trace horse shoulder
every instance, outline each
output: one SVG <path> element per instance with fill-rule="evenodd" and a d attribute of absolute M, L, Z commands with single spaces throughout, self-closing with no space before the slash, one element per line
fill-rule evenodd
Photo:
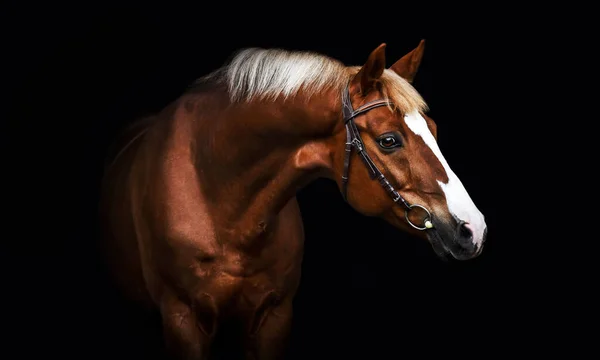
<path fill-rule="evenodd" d="M 157 220 L 161 225 L 161 231 L 164 238 L 172 241 L 174 246 L 178 246 L 195 249 L 200 259 L 214 258 L 217 254 L 218 248 L 214 223 L 204 197 L 202 186 L 196 168 L 191 159 L 189 144 L 189 135 L 185 128 L 175 125 L 172 142 L 167 146 L 165 154 L 162 158 L 159 172 L 161 179 L 156 184 L 157 204 L 160 209 L 157 213 Z"/>

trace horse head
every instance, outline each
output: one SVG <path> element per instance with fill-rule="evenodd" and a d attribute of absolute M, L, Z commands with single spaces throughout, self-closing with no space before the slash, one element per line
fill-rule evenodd
<path fill-rule="evenodd" d="M 335 170 L 338 184 L 345 198 L 354 209 L 365 215 L 381 217 L 394 226 L 428 240 L 437 254 L 441 256 L 449 255 L 459 260 L 470 259 L 480 255 L 488 231 L 483 214 L 479 211 L 460 180 L 450 167 L 437 144 L 437 131 L 435 121 L 425 114 L 427 107 L 421 97 L 411 84 L 418 70 L 423 55 L 424 40 L 419 46 L 401 58 L 390 67 L 386 69 L 385 44 L 381 44 L 370 55 L 362 67 L 356 67 L 355 75 L 351 79 L 342 98 L 342 104 L 345 129 L 336 135 L 336 158 L 342 159 Z"/>

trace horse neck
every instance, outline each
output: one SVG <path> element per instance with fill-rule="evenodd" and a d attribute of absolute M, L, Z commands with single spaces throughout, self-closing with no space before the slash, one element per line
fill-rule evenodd
<path fill-rule="evenodd" d="M 280 211 L 296 193 L 299 189 L 330 170 L 322 167 L 304 167 L 299 164 L 300 151 L 313 142 L 331 137 L 340 122 L 340 111 L 339 93 L 332 91 L 314 97 L 309 100 L 299 94 L 292 99 L 271 101 L 260 101 L 243 104 L 231 104 L 223 111 L 219 113 L 201 115 L 207 118 L 197 122 L 199 126 L 196 135 L 196 155 L 195 164 L 206 196 L 210 203 L 214 205 L 225 221 L 232 223 L 240 222 L 263 223 Z"/>

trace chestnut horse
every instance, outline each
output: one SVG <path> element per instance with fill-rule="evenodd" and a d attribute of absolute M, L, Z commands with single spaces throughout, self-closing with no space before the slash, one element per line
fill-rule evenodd
<path fill-rule="evenodd" d="M 335 180 L 348 204 L 364 215 L 381 217 L 397 228 L 429 241 L 437 254 L 463 260 L 474 258 L 481 253 L 487 230 L 484 219 L 436 144 L 436 124 L 426 115 L 427 105 L 411 84 L 423 57 L 424 41 L 419 46 L 386 69 L 385 43 L 373 50 L 362 67 L 346 66 L 334 59 L 315 53 L 253 48 L 240 51 L 228 64 L 195 82 L 183 95 L 156 115 L 142 121 L 106 171 L 103 184 L 101 211 L 104 222 L 107 257 L 117 282 L 129 297 L 160 311 L 166 348 L 172 359 L 207 359 L 215 336 L 226 322 L 238 324 L 247 359 L 281 359 L 292 320 L 292 301 L 299 285 L 304 242 L 303 225 L 295 193 L 319 176 Z"/>

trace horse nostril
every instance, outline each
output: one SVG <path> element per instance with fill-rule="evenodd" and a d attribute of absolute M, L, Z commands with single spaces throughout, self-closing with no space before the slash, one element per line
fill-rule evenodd
<path fill-rule="evenodd" d="M 461 221 L 458 227 L 458 234 L 460 239 L 469 240 L 471 240 L 473 236 L 473 233 L 465 221 Z"/>

